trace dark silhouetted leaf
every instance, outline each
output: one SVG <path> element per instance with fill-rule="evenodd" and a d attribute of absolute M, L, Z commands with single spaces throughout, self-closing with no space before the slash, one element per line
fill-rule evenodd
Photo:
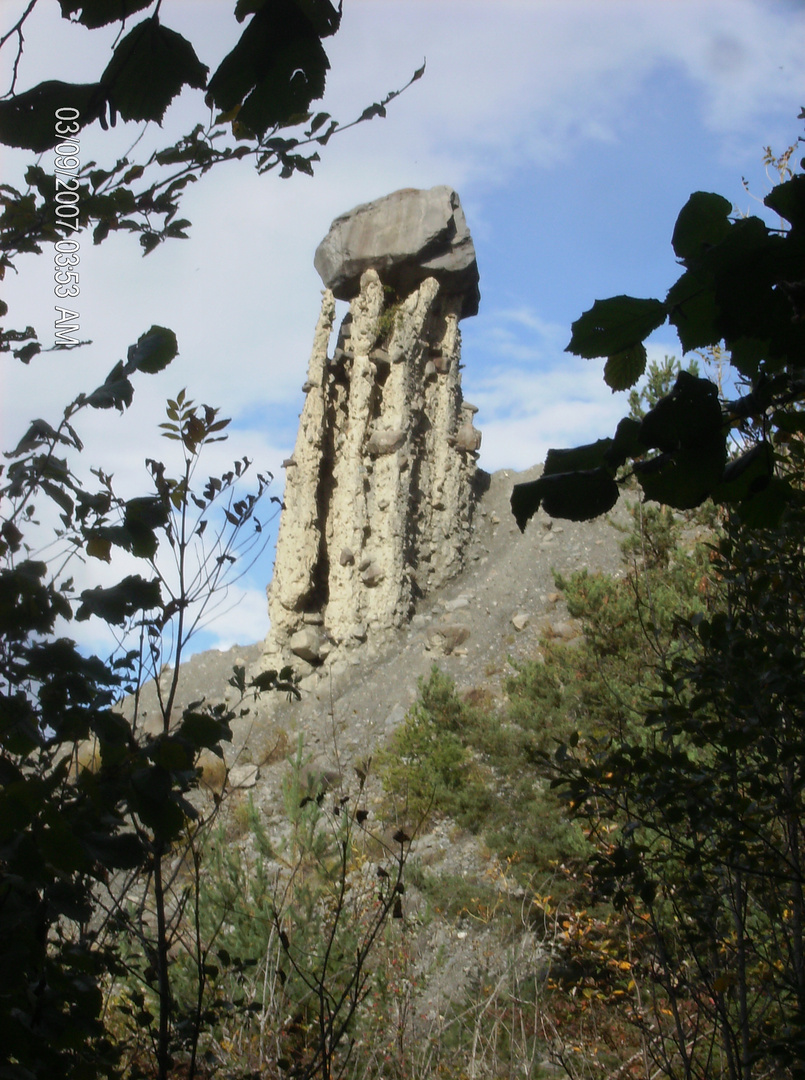
<path fill-rule="evenodd" d="M 117 21 L 122 21 L 132 14 L 149 6 L 152 0 L 98 0 L 59 0 L 63 18 L 79 23 L 88 28 L 93 29 Z M 72 17 L 79 13 L 77 19 Z"/>
<path fill-rule="evenodd" d="M 604 455 L 605 464 L 614 471 L 621 466 L 631 457 L 640 456 L 643 452 L 644 448 L 639 439 L 641 422 L 631 417 L 624 417 L 618 424 L 614 440 L 611 440 L 611 446 Z"/>
<path fill-rule="evenodd" d="M 261 7 L 247 26 L 236 46 L 224 59 L 209 81 L 208 98 L 225 113 L 240 104 L 237 121 L 258 135 L 264 135 L 268 128 L 285 123 L 295 116 L 304 117 L 312 101 L 322 96 L 329 64 L 315 27 L 305 16 L 296 0 L 277 0 Z"/>
<path fill-rule="evenodd" d="M 133 386 L 128 378 L 122 361 L 119 361 L 108 375 L 103 385 L 99 387 L 86 398 L 86 403 L 95 408 L 104 409 L 114 407 L 121 412 L 130 405 L 133 398 Z"/>
<path fill-rule="evenodd" d="M 590 470 L 600 467 L 606 463 L 607 455 L 613 444 L 613 439 L 608 438 L 571 449 L 548 449 L 542 475 L 545 476 L 582 470 Z"/>
<path fill-rule="evenodd" d="M 125 120 L 162 122 L 167 107 L 186 85 L 200 89 L 205 87 L 208 68 L 199 61 L 191 44 L 179 34 L 160 24 L 157 16 L 142 20 L 118 45 L 100 81 L 111 107 Z"/>
<path fill-rule="evenodd" d="M 729 231 L 730 227 L 729 215 L 733 212 L 731 203 L 720 195 L 702 192 L 692 194 L 678 216 L 672 238 L 672 244 L 677 257 L 686 262 L 693 260 L 706 250 L 723 240 Z"/>
<path fill-rule="evenodd" d="M 6 145 L 24 148 L 39 153 L 52 149 L 57 140 L 54 134 L 54 117 L 56 108 L 72 108 L 78 110 L 80 125 L 85 126 L 99 117 L 104 107 L 103 95 L 99 84 L 71 84 L 54 80 L 41 83 L 35 87 L 8 100 L 0 101 L 0 142 Z"/>
<path fill-rule="evenodd" d="M 735 504 L 766 488 L 773 474 L 774 468 L 773 451 L 767 443 L 761 442 L 726 465 L 719 484 L 712 492 L 713 497 L 717 502 Z"/>
<path fill-rule="evenodd" d="M 680 371 L 671 393 L 663 397 L 643 418 L 638 435 L 641 442 L 646 448 L 656 448 L 662 451 L 673 451 L 679 448 L 694 448 L 700 445 L 710 445 L 722 426 L 722 417 L 717 388 L 709 379 L 698 378 L 686 371 Z"/>
<path fill-rule="evenodd" d="M 712 279 L 709 273 L 697 268 L 682 275 L 668 292 L 666 299 L 670 322 L 675 326 L 684 351 L 718 344 L 721 338 L 717 320 L 718 313 Z"/>
<path fill-rule="evenodd" d="M 607 468 L 602 468 L 544 476 L 535 481 L 515 485 L 511 497 L 512 511 L 519 528 L 523 531 L 528 521 L 541 505 L 550 516 L 578 521 L 590 520 L 610 510 L 616 504 L 619 494 L 618 486 Z"/>
<path fill-rule="evenodd" d="M 111 561 L 111 550 L 112 544 L 110 539 L 94 534 L 88 537 L 86 545 L 86 551 L 88 556 L 107 562 Z"/>
<path fill-rule="evenodd" d="M 129 500 L 126 504 L 124 514 L 124 527 L 130 539 L 129 549 L 136 556 L 142 558 L 151 558 L 157 553 L 158 541 L 155 530 L 164 528 L 169 519 L 169 511 L 162 500 L 154 495 Z"/>
<path fill-rule="evenodd" d="M 23 363 L 28 364 L 33 357 L 42 351 L 40 342 L 31 342 L 21 348 L 13 351 L 13 355 Z"/>
<path fill-rule="evenodd" d="M 157 580 L 147 581 L 138 575 L 130 575 L 121 581 L 118 585 L 108 588 L 97 587 L 80 593 L 82 602 L 75 616 L 78 621 L 84 621 L 94 615 L 113 625 L 123 625 L 125 621 L 137 612 L 153 610 L 161 605 L 161 597 L 160 586 Z"/>
<path fill-rule="evenodd" d="M 773 210 L 799 230 L 805 227 L 805 174 L 798 174 L 785 182 L 774 187 L 764 199 L 764 204 Z"/>
<path fill-rule="evenodd" d="M 771 476 L 768 482 L 761 490 L 746 497 L 739 505 L 738 513 L 742 522 L 750 528 L 758 528 L 762 529 L 778 527 L 786 511 L 793 501 L 794 493 L 789 482 L 783 478 Z"/>
<path fill-rule="evenodd" d="M 127 357 L 129 370 L 138 370 L 151 374 L 161 371 L 178 355 L 178 345 L 175 333 L 169 329 L 154 325 L 145 334 L 141 335 L 136 344 L 129 347 Z"/>
<path fill-rule="evenodd" d="M 231 738 L 231 731 L 228 724 L 223 720 L 205 713 L 191 712 L 186 712 L 178 731 L 180 736 L 189 740 L 197 749 L 205 748 L 218 752 L 220 757 L 220 742 Z"/>
<path fill-rule="evenodd" d="M 660 301 L 653 299 L 639 299 L 622 295 L 608 299 L 595 301 L 593 307 L 572 324 L 572 338 L 565 350 L 585 358 L 608 357 L 632 348 L 665 322 L 666 308 Z"/>
<path fill-rule="evenodd" d="M 649 461 L 635 463 L 634 470 L 646 498 L 680 510 L 692 509 L 705 501 L 720 482 L 727 457 L 725 438 L 721 436 L 714 439 L 709 445 L 690 448 L 682 448 Z"/>

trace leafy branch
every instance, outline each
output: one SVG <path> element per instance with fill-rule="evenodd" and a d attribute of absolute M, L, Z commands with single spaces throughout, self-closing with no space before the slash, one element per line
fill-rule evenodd
<path fill-rule="evenodd" d="M 758 217 L 731 217 L 731 205 L 718 194 L 695 192 L 677 218 L 671 244 L 684 271 L 663 300 L 619 296 L 597 302 L 574 323 L 567 351 L 585 358 L 605 358 L 604 381 L 613 390 L 629 389 L 646 370 L 646 338 L 667 322 L 676 330 L 684 351 L 724 347 L 737 380 L 747 391 L 734 400 L 720 402 L 717 383 L 681 370 L 672 390 L 641 417 L 622 418 L 614 436 L 570 450 L 549 450 L 541 478 L 514 487 L 511 509 L 521 530 L 541 505 L 550 515 L 585 521 L 613 508 L 626 481 L 634 476 L 647 499 L 688 510 L 710 499 L 738 510 L 747 520 L 774 525 L 798 494 L 778 468 L 784 441 L 805 431 L 798 406 L 805 400 L 805 280 L 805 175 L 784 172 L 785 178 L 762 202 L 788 224 L 785 229 L 771 228 Z M 734 457 L 727 448 L 736 433 L 741 453 Z"/>

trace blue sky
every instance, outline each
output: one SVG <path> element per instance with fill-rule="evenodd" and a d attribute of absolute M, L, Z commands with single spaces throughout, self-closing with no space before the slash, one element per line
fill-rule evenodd
<path fill-rule="evenodd" d="M 209 471 L 244 453 L 282 480 L 281 462 L 292 446 L 322 285 L 312 266 L 314 249 L 337 213 L 398 188 L 448 183 L 459 192 L 475 242 L 481 278 L 481 312 L 463 323 L 464 395 L 479 407 L 482 467 L 520 469 L 542 459 L 548 446 L 575 445 L 610 433 L 625 404 L 601 383 L 601 365 L 564 354 L 572 321 L 596 299 L 620 293 L 662 297 L 677 274 L 669 239 L 677 213 L 693 190 L 719 191 L 742 212 L 759 209 L 740 179 L 760 198 L 770 187 L 761 162 L 764 145 L 781 151 L 803 131 L 796 115 L 804 104 L 805 7 L 799 2 L 740 0 L 345 0 L 342 30 L 326 44 L 332 67 L 322 107 L 344 121 L 404 82 L 426 57 L 427 73 L 378 119 L 331 141 L 313 178 L 257 177 L 245 163 L 211 174 L 191 190 L 183 211 L 193 222 L 191 240 L 165 245 L 144 260 L 130 237 L 113 237 L 98 249 L 82 240 L 81 330 L 94 344 L 80 351 L 42 355 L 28 368 L 6 366 L 2 384 L 2 441 L 9 446 L 34 414 L 52 418 L 79 389 L 89 389 L 153 322 L 175 329 L 181 354 L 166 373 L 141 385 L 129 416 L 94 416 L 85 428 L 88 460 L 104 463 L 126 493 L 142 492 L 164 400 L 186 385 L 190 396 L 219 406 L 234 419 L 230 441 L 217 449 Z M 47 78 L 88 81 L 104 69 L 112 36 L 63 23 L 56 0 L 41 0 L 27 31 L 20 90 Z M 163 0 L 161 20 L 191 38 L 201 59 L 213 67 L 238 35 L 230 0 Z M 272 569 L 269 553 L 197 646 L 249 644 L 268 630 L 264 589 Z M 35 324 L 47 345 L 54 301 L 47 258 L 19 260 L 19 276 L 4 283 L 10 325 Z M 82 133 L 84 160 L 111 161 L 134 141 L 136 130 L 101 131 Z M 183 97 L 166 117 L 165 132 L 146 131 L 141 148 L 188 129 L 202 104 Z M 10 153 L 0 163 L 0 180 L 19 184 L 27 157 Z M 672 333 L 660 330 L 653 341 L 655 356 L 677 351 Z M 25 4 L 2 0 L 0 35 Z M 10 59 L 0 53 L 0 77 L 7 88 Z"/>

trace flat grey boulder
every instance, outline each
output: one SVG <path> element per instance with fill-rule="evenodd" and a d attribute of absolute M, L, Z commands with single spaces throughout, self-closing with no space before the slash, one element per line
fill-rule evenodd
<path fill-rule="evenodd" d="M 401 296 L 407 295 L 428 277 L 436 277 L 444 293 L 463 296 L 461 318 L 476 314 L 480 298 L 479 279 L 475 250 L 457 192 L 443 185 L 426 190 L 408 188 L 359 206 L 335 219 L 327 235 L 316 250 L 314 264 L 326 287 L 330 288 L 337 299 L 350 300 L 359 293 L 361 275 L 369 268 L 376 270 L 384 285 L 390 286 Z"/>

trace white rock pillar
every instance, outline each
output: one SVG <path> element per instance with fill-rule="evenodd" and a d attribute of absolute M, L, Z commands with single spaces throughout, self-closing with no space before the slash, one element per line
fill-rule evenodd
<path fill-rule="evenodd" d="M 287 466 L 286 486 L 269 607 L 271 623 L 265 666 L 302 660 L 315 666 L 332 653 L 378 637 L 409 620 L 417 599 L 461 570 L 470 533 L 479 435 L 472 422 L 475 408 L 461 399 L 459 319 L 478 308 L 477 272 L 472 244 L 456 194 L 446 187 L 426 192 L 403 192 L 353 211 L 360 235 L 349 234 L 351 214 L 336 220 L 327 241 L 330 262 L 340 295 L 352 294 L 350 309 L 341 326 L 332 356 L 327 353 L 334 320 L 334 293 L 325 291 L 315 334 L 296 446 Z M 374 258 L 381 270 L 367 264 L 369 253 L 360 257 L 361 243 L 377 244 L 378 234 L 393 247 L 394 258 Z M 405 230 L 416 231 L 419 218 L 421 234 L 406 255 Z M 341 250 L 349 253 L 352 278 L 338 261 Z M 372 227 L 381 213 L 382 229 Z"/>

